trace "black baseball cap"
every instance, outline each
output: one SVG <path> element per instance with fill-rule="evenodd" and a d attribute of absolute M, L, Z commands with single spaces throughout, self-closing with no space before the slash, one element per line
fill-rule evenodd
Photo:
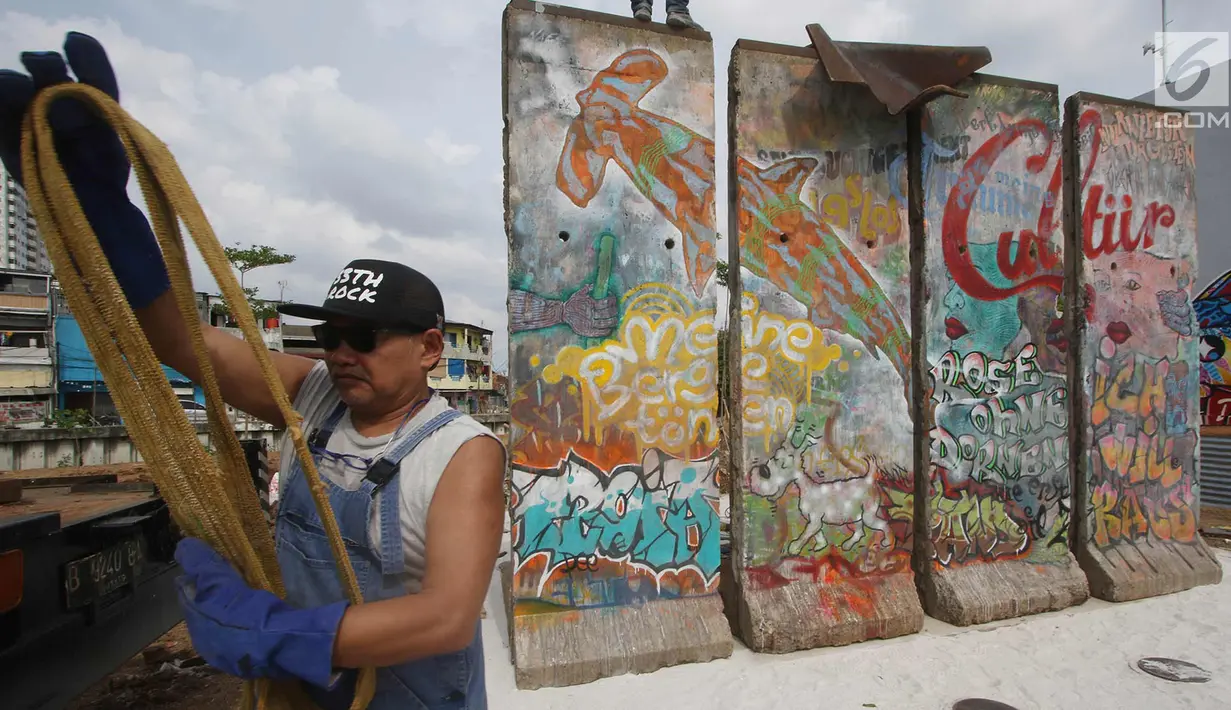
<path fill-rule="evenodd" d="M 290 316 L 323 321 L 336 317 L 344 317 L 386 328 L 402 328 L 418 331 L 444 328 L 444 308 L 442 296 L 434 283 L 421 272 L 399 263 L 372 259 L 357 259 L 349 263 L 332 282 L 322 305 L 298 304 L 283 304 L 278 306 L 278 312 Z"/>

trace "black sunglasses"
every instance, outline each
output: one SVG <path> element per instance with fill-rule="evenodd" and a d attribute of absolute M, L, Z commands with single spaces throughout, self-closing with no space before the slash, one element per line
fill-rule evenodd
<path fill-rule="evenodd" d="M 356 352 L 363 354 L 371 353 L 376 347 L 379 334 L 383 332 L 413 335 L 424 332 L 420 329 L 380 327 L 364 325 L 342 326 L 325 323 L 312 325 L 312 330 L 317 343 L 325 350 L 336 350 L 344 341 Z"/>

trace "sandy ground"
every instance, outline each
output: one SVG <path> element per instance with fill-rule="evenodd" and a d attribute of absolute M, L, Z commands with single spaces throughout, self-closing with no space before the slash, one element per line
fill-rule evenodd
<path fill-rule="evenodd" d="M 1080 710 L 1106 707 L 1220 710 L 1231 707 L 1231 658 L 1226 653 L 1231 626 L 1231 578 L 1229 574 L 1221 585 L 1121 605 L 1094 600 L 1070 610 L 964 629 L 928 618 L 922 633 L 910 637 L 776 656 L 756 654 L 739 645 L 730 659 L 668 668 L 651 674 L 611 678 L 572 688 L 517 691 L 509 658 L 505 621 L 498 583 L 494 578 L 483 623 L 490 708 L 502 710 L 627 710 L 631 698 L 653 698 L 653 706 L 679 709 L 786 708 L 941 710 L 965 698 L 989 698 L 1022 710 Z M 219 710 L 236 706 L 239 682 L 205 668 L 169 669 L 163 663 L 192 656 L 181 626 L 158 643 L 81 697 L 71 710 L 117 710 L 135 708 L 170 710 Z M 1172 683 L 1147 675 L 1134 667 L 1137 660 L 1152 655 L 1192 661 L 1213 675 L 1203 684 Z M 1231 568 L 1231 550 L 1216 551 L 1225 569 Z"/>
<path fill-rule="evenodd" d="M 648 675 L 616 677 L 573 688 L 516 691 L 508 655 L 498 588 L 492 588 L 488 602 L 489 618 L 484 628 L 490 706 L 501 710 L 585 708 L 589 710 L 626 710 L 633 698 L 652 698 L 655 708 L 786 708 L 940 710 L 966 698 L 989 698 L 1022 710 L 1075 710 L 1110 707 L 1147 710 L 1187 708 L 1217 710 L 1231 709 L 1231 574 L 1222 583 L 1164 597 L 1120 604 L 1093 600 L 1069 610 L 974 627 L 959 628 L 928 618 L 922 633 L 908 637 L 777 656 L 755 654 L 739 645 L 730 659 L 672 667 Z M 1211 681 L 1200 684 L 1169 683 L 1136 669 L 1136 660 L 1154 655 L 1189 661 L 1212 673 Z M 1216 550 L 1225 572 L 1231 567 L 1231 551 Z"/>

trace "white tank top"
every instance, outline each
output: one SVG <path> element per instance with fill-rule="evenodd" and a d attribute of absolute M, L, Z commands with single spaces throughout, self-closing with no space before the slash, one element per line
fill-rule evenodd
<path fill-rule="evenodd" d="M 462 415 L 429 436 L 402 460 L 398 477 L 402 538 L 405 560 L 404 583 L 409 593 L 419 593 L 425 569 L 427 515 L 437 484 L 446 467 L 462 444 L 478 436 L 488 436 L 499 441 L 488 428 L 467 415 Z M 341 401 L 323 361 L 316 363 L 304 381 L 292 405 L 305 418 L 302 427 L 305 437 L 321 426 Z M 363 437 L 354 428 L 348 411 L 343 416 L 326 447 L 331 452 L 373 458 L 382 452 L 393 434 L 376 437 Z M 322 458 L 316 462 L 322 478 L 348 490 L 358 489 L 366 473 L 331 458 Z M 406 438 L 421 425 L 451 407 L 443 397 L 435 395 L 398 431 L 398 440 Z M 297 459 L 290 436 L 283 435 L 278 483 L 285 480 L 291 466 Z M 380 542 L 379 509 L 382 491 L 374 498 L 368 526 L 370 538 L 375 546 Z M 277 492 L 272 485 L 269 496 L 271 505 L 276 501 Z"/>

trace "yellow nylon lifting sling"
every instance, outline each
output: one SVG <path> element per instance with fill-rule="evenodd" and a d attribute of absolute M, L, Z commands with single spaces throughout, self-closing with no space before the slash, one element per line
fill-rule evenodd
<path fill-rule="evenodd" d="M 263 514 L 242 449 L 230 423 L 203 336 L 179 221 L 186 225 L 258 361 L 269 389 L 284 419 L 332 548 L 343 590 L 351 604 L 362 604 L 362 597 L 322 483 L 301 430 L 302 418 L 295 412 L 227 258 L 201 208 L 168 148 L 105 93 L 81 83 L 63 83 L 40 90 L 23 121 L 21 151 L 27 194 L 64 294 L 128 429 L 176 523 L 186 535 L 202 538 L 235 565 L 250 585 L 285 597 L 271 530 Z M 168 271 L 175 300 L 188 326 L 200 369 L 212 438 L 219 445 L 213 457 L 198 439 L 120 287 L 58 159 L 48 118 L 49 105 L 58 98 L 75 99 L 93 108 L 117 132 L 137 176 Z M 314 707 L 294 682 L 246 681 L 240 707 L 294 710 Z M 366 708 L 375 689 L 375 668 L 361 669 L 353 710 Z"/>

